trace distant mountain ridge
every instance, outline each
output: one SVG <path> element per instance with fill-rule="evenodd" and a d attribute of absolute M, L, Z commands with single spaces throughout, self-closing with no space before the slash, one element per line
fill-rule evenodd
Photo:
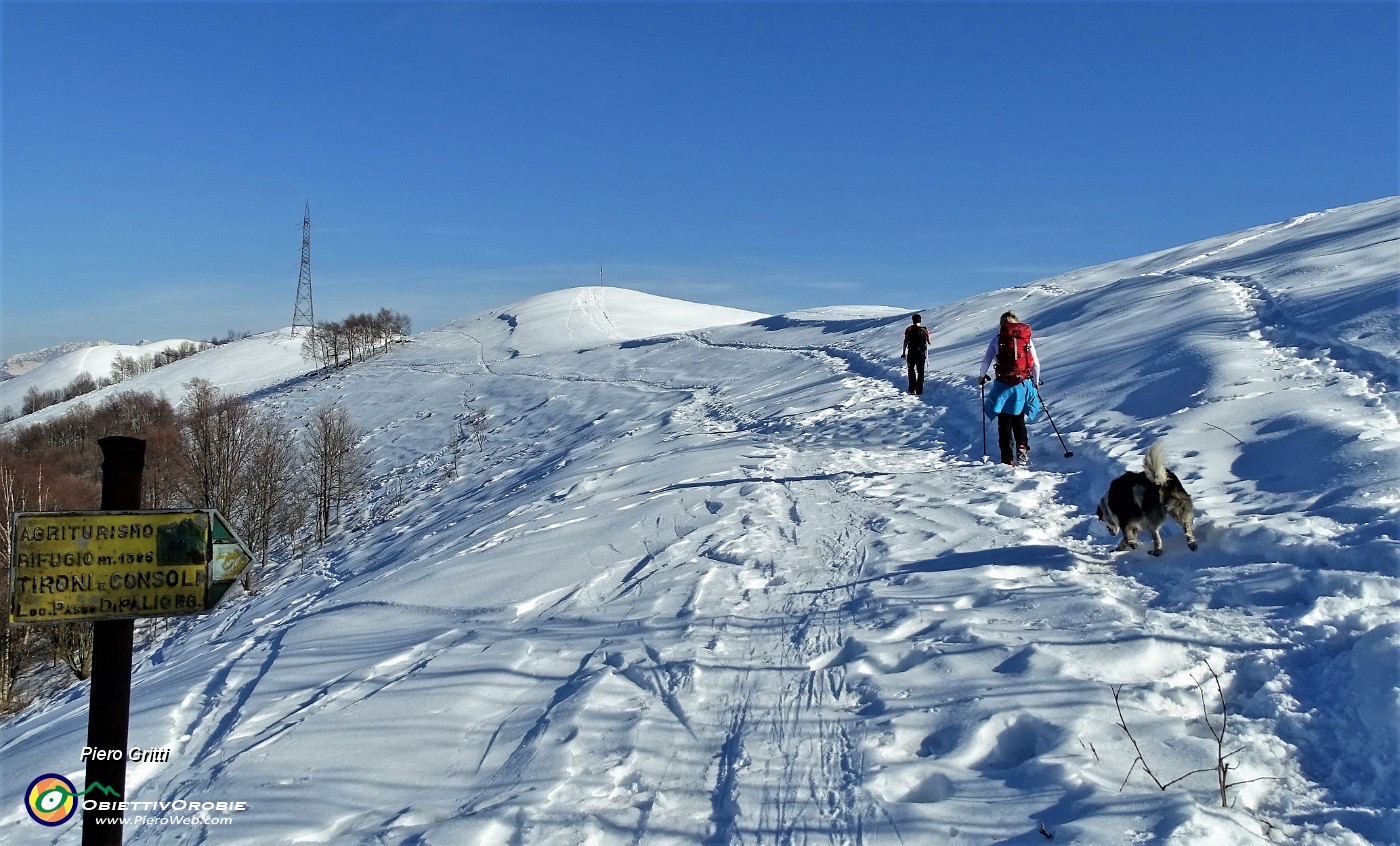
<path fill-rule="evenodd" d="M 0 382 L 0 412 L 15 414 L 21 410 L 26 393 L 33 389 L 43 392 L 60 390 L 80 376 L 88 376 L 99 383 L 111 377 L 114 363 L 121 357 L 139 359 L 196 343 L 186 339 L 168 339 L 159 341 L 145 341 L 140 344 L 118 344 L 106 341 L 66 344 L 12 357 L 6 362 L 38 362 L 17 375 Z"/>
<path fill-rule="evenodd" d="M 91 347 L 106 345 L 112 343 L 107 341 L 93 341 L 89 342 L 70 342 L 34 351 L 15 354 L 6 359 L 0 367 L 0 383 L 23 375 L 39 368 L 51 361 L 73 352 Z"/>

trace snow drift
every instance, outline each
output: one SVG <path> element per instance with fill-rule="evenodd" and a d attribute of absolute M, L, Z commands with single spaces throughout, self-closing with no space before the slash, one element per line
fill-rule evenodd
<path fill-rule="evenodd" d="M 662 844 L 937 843 L 1400 844 L 1400 579 L 1395 230 L 1396 198 L 1314 215 L 923 311 L 934 337 L 924 397 L 901 394 L 900 332 L 907 318 L 883 308 L 814 311 L 716 327 L 702 307 L 668 305 L 711 326 L 628 338 L 627 325 L 655 325 L 655 300 L 584 288 L 447 325 L 360 367 L 259 392 L 256 401 L 295 420 L 324 403 L 343 402 L 363 428 L 378 482 L 340 537 L 302 561 L 283 559 L 274 585 L 177 626 L 137 658 L 130 744 L 171 750 L 171 761 L 129 767 L 127 800 L 248 803 L 225 821 L 129 823 L 127 843 Z M 983 463 L 975 371 L 998 314 L 1011 307 L 1033 326 L 1045 366 L 1044 399 L 1076 456 L 1066 460 L 1045 421 L 1032 426 L 1036 466 L 1029 474 Z M 1103 488 L 1157 440 L 1197 502 L 1199 553 L 1168 527 L 1166 555 L 1118 554 L 1091 515 Z M 4 791 L 15 797 L 42 772 L 80 778 L 87 709 L 82 687 L 4 723 L 0 735 Z M 74 831 L 42 829 L 15 802 L 0 814 L 5 843 L 71 843 Z M 461 441 L 459 418 L 483 408 L 490 418 L 484 451 Z M 1224 707 L 1228 808 L 1214 776 Z"/>

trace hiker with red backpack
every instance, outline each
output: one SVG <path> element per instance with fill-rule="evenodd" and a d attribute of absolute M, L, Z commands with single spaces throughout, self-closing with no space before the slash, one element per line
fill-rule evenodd
<path fill-rule="evenodd" d="M 923 390 L 927 350 L 930 343 L 930 334 L 928 329 L 922 325 L 922 314 L 916 313 L 911 316 L 911 324 L 905 329 L 901 355 L 907 364 L 909 386 L 907 393 L 921 396 Z"/>
<path fill-rule="evenodd" d="M 998 334 L 990 343 L 981 366 L 979 385 L 993 384 L 983 400 L 986 417 L 997 419 L 1001 462 L 1013 466 L 1026 466 L 1029 462 L 1029 450 L 1026 423 L 1038 417 L 1041 406 L 1038 390 L 1041 380 L 1041 367 L 1031 336 L 1031 326 L 1021 322 L 1014 312 L 1009 311 L 1001 316 Z M 987 375 L 988 368 L 995 362 L 995 379 Z"/>

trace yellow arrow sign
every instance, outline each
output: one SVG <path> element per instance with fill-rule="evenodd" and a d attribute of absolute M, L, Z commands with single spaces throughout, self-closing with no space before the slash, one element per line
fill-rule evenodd
<path fill-rule="evenodd" d="M 217 511 L 210 511 L 211 519 L 210 587 L 206 607 L 212 609 L 252 560 L 250 552 L 227 525 Z"/>

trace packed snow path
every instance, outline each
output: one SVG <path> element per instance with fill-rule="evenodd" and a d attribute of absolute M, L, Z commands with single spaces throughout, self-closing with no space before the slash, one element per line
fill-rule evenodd
<path fill-rule="evenodd" d="M 922 399 L 899 393 L 899 374 L 859 339 L 783 348 L 747 330 L 718 331 L 561 356 L 462 357 L 464 336 L 422 339 L 392 366 L 459 389 L 435 411 L 393 412 L 373 437 L 391 442 L 405 427 L 448 426 L 462 407 L 486 406 L 506 421 L 484 462 L 458 444 L 404 466 L 386 482 L 377 525 L 316 575 L 326 583 L 304 601 L 270 612 L 257 599 L 233 614 L 219 637 L 242 642 L 173 713 L 172 742 L 215 767 L 176 775 L 159 793 L 196 796 L 216 775 L 242 785 L 271 769 L 298 774 L 277 781 L 291 809 L 314 793 L 323 812 L 287 829 L 306 842 L 834 844 L 1035 842 L 1040 825 L 1064 838 L 1122 816 L 1125 837 L 1150 842 L 1156 826 L 1248 841 L 1267 829 L 1268 778 L 1308 784 L 1273 730 L 1273 712 L 1236 720 L 1240 788 L 1258 817 L 1210 810 L 1210 775 L 1164 795 L 1139 774 L 1118 792 L 1135 759 L 1113 711 L 1112 687 L 1123 685 L 1129 722 L 1147 739 L 1155 768 L 1178 775 L 1213 763 L 1197 688 L 1210 665 L 1236 677 L 1231 696 L 1249 700 L 1280 681 L 1280 674 L 1251 656 L 1286 647 L 1269 623 L 1229 607 L 1178 614 L 1151 584 L 1202 563 L 1169 528 L 1168 557 L 1112 563 L 1106 537 L 1085 537 L 1084 490 L 1037 434 L 1047 468 L 1027 474 L 982 463 L 975 451 L 949 452 L 948 436 L 971 440 L 978 417 L 966 377 L 937 375 Z M 375 773 L 388 762 L 391 773 L 421 772 L 411 806 L 385 805 Z M 318 725 L 358 727 L 345 752 L 327 756 Z"/>
<path fill-rule="evenodd" d="M 1002 789 L 1007 808 L 969 813 L 968 799 L 996 803 L 984 772 L 1012 771 L 1055 751 L 1092 761 L 1079 739 L 1089 729 L 1113 747 L 1112 726 L 1060 725 L 1032 701 L 1051 697 L 1052 714 L 1070 703 L 1109 702 L 1108 684 L 1093 672 L 1055 692 L 1015 684 L 1062 617 L 1077 628 L 1068 641 L 1085 640 L 1084 625 L 1106 626 L 1097 638 L 1116 643 L 1142 622 L 1120 607 L 1094 598 L 1092 616 L 1046 604 L 1087 593 L 1075 581 L 1102 578 L 1060 547 L 1042 543 L 1065 533 L 1068 509 L 1053 502 L 1053 476 L 1020 476 L 945 453 L 936 436 L 943 409 L 899 394 L 889 379 L 853 373 L 851 351 L 776 348 L 682 337 L 638 348 L 625 370 L 601 376 L 596 366 L 550 371 L 560 359 L 515 359 L 490 365 L 495 379 L 522 382 L 507 392 L 578 410 L 580 426 L 627 428 L 585 440 L 554 436 L 538 443 L 573 445 L 528 462 L 552 467 L 547 484 L 555 490 L 466 535 L 466 556 L 526 543 L 561 567 L 549 534 L 586 520 L 607 543 L 573 552 L 580 562 L 511 609 L 489 651 L 506 649 L 514 659 L 489 686 L 504 701 L 473 731 L 469 775 L 480 786 L 450 813 L 442 842 L 616 842 L 621 831 L 641 842 L 893 843 L 964 834 L 974 843 L 1068 820 L 1050 810 L 1065 797 L 1047 794 L 1042 808 L 1026 808 L 1016 789 Z M 1191 666 L 1184 648 L 1147 642 L 1125 661 L 1151 656 L 1146 675 L 1114 678 L 1139 683 Z M 941 663 L 983 665 L 978 683 L 934 684 Z M 1047 619 L 1038 632 L 998 606 L 1040 605 Z M 658 407 L 643 420 L 597 413 L 595 409 Z M 346 832 L 395 825 L 391 819 L 346 819 Z M 926 766 L 933 752 L 961 762 L 946 772 Z"/>

